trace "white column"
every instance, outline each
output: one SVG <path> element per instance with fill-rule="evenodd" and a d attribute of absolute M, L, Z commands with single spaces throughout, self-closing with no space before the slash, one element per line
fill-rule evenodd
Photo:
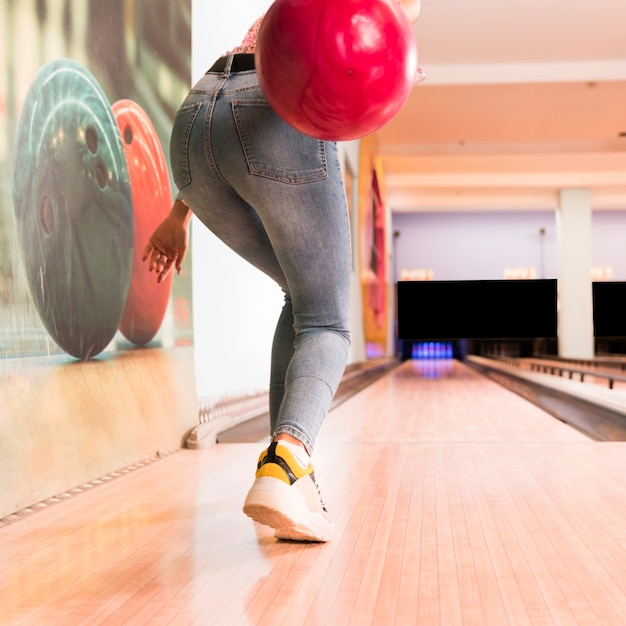
<path fill-rule="evenodd" d="M 559 356 L 570 358 L 593 358 L 594 352 L 591 259 L 591 206 L 589 189 L 565 189 L 560 192 L 560 205 L 556 216 L 558 251 L 558 344 Z"/>

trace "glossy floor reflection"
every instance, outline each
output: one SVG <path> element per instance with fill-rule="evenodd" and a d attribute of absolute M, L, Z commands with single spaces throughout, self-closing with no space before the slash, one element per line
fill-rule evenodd
<path fill-rule="evenodd" d="M 429 377 L 410 360 L 334 409 L 323 428 L 314 458 L 319 485 L 337 524 L 334 540 L 324 545 L 281 542 L 241 514 L 241 505 L 252 479 L 260 444 L 220 444 L 209 450 L 177 452 L 0 529 L 2 624 L 283 624 L 288 625 L 455 624 L 623 624 L 626 613 L 626 444 L 594 442 L 520 398 L 457 362 L 449 362 L 444 376 Z"/>

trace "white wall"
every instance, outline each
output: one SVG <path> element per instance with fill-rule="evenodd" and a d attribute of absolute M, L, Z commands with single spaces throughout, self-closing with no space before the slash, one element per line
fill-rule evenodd
<path fill-rule="evenodd" d="M 535 266 L 538 278 L 556 278 L 557 273 L 555 217 L 553 212 L 505 213 L 479 213 L 439 213 L 393 214 L 393 229 L 401 233 L 396 242 L 397 258 L 395 263 L 398 273 L 405 269 L 433 269 L 435 280 L 490 280 L 503 279 L 505 267 Z M 543 247 L 539 232 L 542 227 L 545 231 Z M 542 264 L 544 276 L 540 276 Z"/>
<path fill-rule="evenodd" d="M 198 220 L 192 222 L 194 346 L 198 397 L 217 397 L 266 388 L 269 380 L 270 349 L 274 328 L 282 303 L 282 293 L 276 285 L 260 272 L 242 260 L 216 238 Z M 192 0 L 192 82 L 197 81 L 217 58 L 240 43 L 248 28 L 271 4 L 270 0 L 238 0 L 234 2 L 217 2 L 205 0 Z"/>
<path fill-rule="evenodd" d="M 435 213 L 394 213 L 391 227 L 401 233 L 396 242 L 397 258 L 393 261 L 398 273 L 403 269 L 432 268 L 435 280 L 495 280 L 504 278 L 504 268 L 534 266 L 537 270 L 537 278 L 558 278 L 558 258 L 555 214 L 551 211 L 531 211 L 527 212 Z M 626 212 L 619 210 L 593 211 L 591 228 L 592 262 L 593 267 L 611 267 L 613 271 L 612 280 L 626 281 Z M 545 235 L 538 234 L 541 228 L 545 228 Z"/>
<path fill-rule="evenodd" d="M 610 280 L 622 281 L 626 280 L 626 244 L 626 211 L 617 210 L 592 211 L 592 265 L 596 267 L 611 267 L 613 272 Z"/>

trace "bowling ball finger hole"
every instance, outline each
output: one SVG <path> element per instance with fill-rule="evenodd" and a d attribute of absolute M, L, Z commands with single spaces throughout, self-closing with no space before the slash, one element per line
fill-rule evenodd
<path fill-rule="evenodd" d="M 39 221 L 42 229 L 44 233 L 48 235 L 52 234 L 54 226 L 54 212 L 51 200 L 48 196 L 44 197 L 40 207 L 39 216 Z"/>
<path fill-rule="evenodd" d="M 123 136 L 126 144 L 129 145 L 132 143 L 133 139 L 133 133 L 132 128 L 128 125 L 127 125 L 124 130 Z"/>
<path fill-rule="evenodd" d="M 108 175 L 106 166 L 103 160 L 99 158 L 96 162 L 95 169 L 95 174 L 97 183 L 101 189 L 105 188 L 107 184 Z"/>
<path fill-rule="evenodd" d="M 98 134 L 94 126 L 90 125 L 86 128 L 85 139 L 87 146 L 89 150 L 92 154 L 96 154 L 98 149 L 99 141 Z"/>

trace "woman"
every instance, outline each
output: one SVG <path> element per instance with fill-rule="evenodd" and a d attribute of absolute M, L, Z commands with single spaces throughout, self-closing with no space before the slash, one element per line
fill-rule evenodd
<path fill-rule="evenodd" d="M 255 479 L 244 504 L 244 512 L 257 522 L 271 526 L 279 539 L 329 541 L 334 526 L 317 489 L 310 454 L 343 373 L 347 359 L 349 344 L 351 250 L 348 214 L 337 144 L 305 136 L 281 120 L 268 104 L 258 84 L 254 63 L 255 38 L 262 21 L 260 17 L 247 33 L 240 47 L 219 58 L 192 90 L 177 113 L 172 132 L 170 150 L 174 178 L 180 192 L 168 217 L 155 231 L 143 253 L 160 282 L 174 267 L 180 271 L 188 243 L 188 229 L 192 212 L 230 248 L 276 281 L 285 294 L 285 303 L 277 324 L 272 347 L 270 386 L 270 447 L 260 455 Z M 420 0 L 407 0 L 399 2 L 412 22 L 419 16 Z"/>

